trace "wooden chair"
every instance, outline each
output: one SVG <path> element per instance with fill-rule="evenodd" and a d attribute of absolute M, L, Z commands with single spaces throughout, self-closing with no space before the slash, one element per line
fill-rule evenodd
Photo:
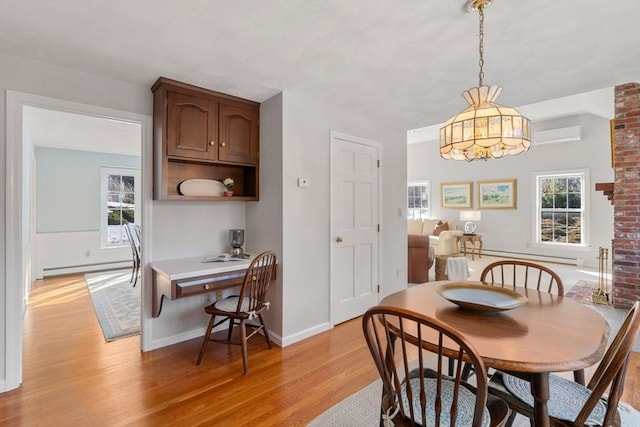
<path fill-rule="evenodd" d="M 486 266 L 481 273 L 480 281 L 488 285 L 493 286 L 510 287 L 514 289 L 518 287 L 531 288 L 539 291 L 551 293 L 560 296 L 564 296 L 564 287 L 561 279 L 558 274 L 546 266 L 531 262 L 519 260 L 501 260 L 492 263 Z M 585 383 L 583 370 L 574 371 L 574 378 L 581 384 Z M 467 380 L 473 370 L 471 366 L 466 365 L 464 369 L 463 378 Z"/>
<path fill-rule="evenodd" d="M 603 426 L 620 425 L 618 405 L 623 390 L 630 354 L 640 329 L 640 302 L 636 302 L 628 313 L 622 325 L 599 364 L 593 376 L 586 387 L 577 383 L 555 375 L 550 375 L 550 398 L 548 404 L 551 426 L 575 426 L 594 425 Z M 489 392 L 500 397 L 508 403 L 511 409 L 533 419 L 533 400 L 530 394 L 530 382 L 503 373 L 492 376 Z M 608 390 L 608 395 L 605 400 L 604 395 Z"/>
<path fill-rule="evenodd" d="M 200 364 L 209 341 L 240 345 L 242 349 L 244 375 L 248 375 L 247 341 L 261 329 L 270 349 L 271 343 L 263 315 L 263 311 L 269 308 L 270 303 L 265 300 L 269 285 L 274 276 L 277 261 L 275 253 L 268 251 L 260 254 L 252 261 L 246 272 L 242 286 L 238 295 L 230 296 L 205 307 L 205 312 L 211 316 L 197 360 L 197 366 Z M 216 339 L 212 337 L 212 329 L 226 321 L 229 321 L 227 339 Z M 240 325 L 240 341 L 232 341 L 232 333 L 234 325 Z M 259 325 L 247 321 L 254 319 L 259 320 Z M 216 316 L 223 317 L 216 323 Z M 247 336 L 247 328 L 252 332 Z"/>
<path fill-rule="evenodd" d="M 135 287 L 137 283 L 138 278 L 140 271 L 141 262 L 140 243 L 140 228 L 137 224 L 125 223 L 124 228 L 126 233 L 131 247 L 132 253 L 132 273 L 130 281 L 133 283 L 133 287 Z"/>
<path fill-rule="evenodd" d="M 499 285 L 504 288 L 509 286 L 514 288 L 517 286 L 536 289 L 542 291 L 556 294 L 560 296 L 564 296 L 564 288 L 561 278 L 552 270 L 545 266 L 530 262 L 518 260 L 501 260 L 490 264 L 485 267 L 481 274 L 480 279 L 483 283 L 494 286 Z"/>
<path fill-rule="evenodd" d="M 533 288 L 539 291 L 553 293 L 560 296 L 564 296 L 564 286 L 561 279 L 556 272 L 545 266 L 531 262 L 512 259 L 507 259 L 494 262 L 486 266 L 480 275 L 480 281 L 486 285 L 516 288 L 516 287 L 529 288 Z M 584 384 L 584 370 L 579 370 L 574 372 L 574 377 L 580 384 Z M 464 366 L 463 377 L 467 381 L 473 371 L 473 367 L 468 364 Z"/>
<path fill-rule="evenodd" d="M 488 381 L 482 360 L 467 339 L 455 330 L 435 319 L 407 310 L 383 306 L 374 306 L 363 315 L 363 328 L 366 341 L 383 383 L 381 403 L 380 425 L 398 425 L 447 426 L 452 425 L 477 426 L 502 426 L 506 421 L 510 410 L 505 402 L 487 394 Z M 476 388 L 462 380 L 461 368 L 452 376 L 444 375 L 444 362 L 445 357 L 457 359 L 459 368 L 463 359 L 469 361 L 481 374 L 477 375 Z"/>

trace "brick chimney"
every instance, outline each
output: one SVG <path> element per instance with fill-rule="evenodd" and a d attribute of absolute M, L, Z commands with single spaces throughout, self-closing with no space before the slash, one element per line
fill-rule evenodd
<path fill-rule="evenodd" d="M 630 308 L 635 301 L 640 300 L 640 83 L 629 83 L 615 87 L 615 140 L 614 156 L 615 160 L 614 215 L 613 303 L 616 308 Z"/>

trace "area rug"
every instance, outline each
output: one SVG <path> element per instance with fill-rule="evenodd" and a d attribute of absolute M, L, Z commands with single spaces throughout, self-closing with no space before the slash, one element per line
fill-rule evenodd
<path fill-rule="evenodd" d="M 107 342 L 139 334 L 140 330 L 140 286 L 133 287 L 130 281 L 131 273 L 130 269 L 86 274 L 85 279 L 93 304 L 98 321 L 102 329 L 104 337 Z"/>
<path fill-rule="evenodd" d="M 376 427 L 380 425 L 379 417 L 380 399 L 382 388 L 382 382 L 378 380 L 368 386 L 353 394 L 329 409 L 313 420 L 312 420 L 308 427 L 333 427 L 337 426 L 348 427 Z M 623 427 L 635 427 L 640 425 L 640 413 L 628 404 L 620 402 L 620 410 Z M 518 414 L 513 424 L 513 427 L 529 427 L 530 423 L 528 419 Z"/>

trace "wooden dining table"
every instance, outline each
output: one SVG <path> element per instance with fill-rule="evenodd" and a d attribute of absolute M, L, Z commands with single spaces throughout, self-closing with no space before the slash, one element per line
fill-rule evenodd
<path fill-rule="evenodd" d="M 441 296 L 437 291 L 438 286 L 453 282 L 447 281 L 437 281 L 414 286 L 387 296 L 380 301 L 379 305 L 406 309 L 432 317 L 460 331 L 473 345 L 482 358 L 486 367 L 498 369 L 529 380 L 534 401 L 534 426 L 549 426 L 547 402 L 549 398 L 549 374 L 553 372 L 568 372 L 584 369 L 598 362 L 604 354 L 610 329 L 605 319 L 594 310 L 571 299 L 528 288 L 515 288 L 516 292 L 528 298 L 526 303 L 513 309 L 496 312 L 473 310 L 460 307 Z"/>

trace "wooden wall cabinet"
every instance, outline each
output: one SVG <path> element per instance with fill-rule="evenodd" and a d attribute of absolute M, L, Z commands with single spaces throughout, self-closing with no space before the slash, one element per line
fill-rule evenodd
<path fill-rule="evenodd" d="M 254 201 L 259 199 L 259 103 L 223 94 L 161 77 L 152 87 L 154 98 L 154 126 L 154 200 L 231 200 L 227 197 L 206 197 L 184 196 L 179 193 L 179 184 L 188 179 L 211 179 L 221 181 L 229 176 L 235 180 L 233 200 Z"/>

